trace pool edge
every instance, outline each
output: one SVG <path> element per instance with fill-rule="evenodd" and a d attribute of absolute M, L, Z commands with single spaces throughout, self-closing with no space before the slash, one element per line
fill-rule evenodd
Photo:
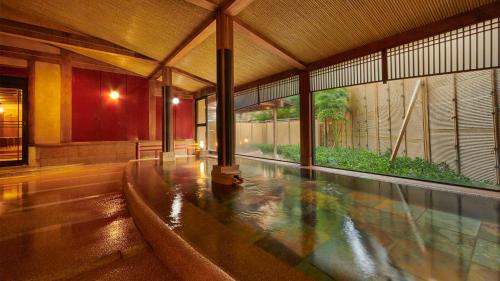
<path fill-rule="evenodd" d="M 136 185 L 131 174 L 131 161 L 125 167 L 123 179 L 123 192 L 127 203 L 127 207 L 136 225 L 143 237 L 151 246 L 156 255 L 168 269 L 172 271 L 178 277 L 183 280 L 235 280 L 227 273 L 201 254 L 188 243 L 167 226 L 163 220 L 161 220 L 139 195 L 135 189 Z"/>

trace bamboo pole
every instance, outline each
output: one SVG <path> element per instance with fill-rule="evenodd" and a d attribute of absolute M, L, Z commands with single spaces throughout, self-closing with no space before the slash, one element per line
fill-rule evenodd
<path fill-rule="evenodd" d="M 493 121 L 493 127 L 495 144 L 496 168 L 496 183 L 500 185 L 500 150 L 499 152 L 500 147 L 499 124 L 499 115 L 498 100 L 498 96 L 496 84 L 496 70 L 492 70 L 492 90 L 491 97 L 492 95 Z"/>
<path fill-rule="evenodd" d="M 430 135 L 430 127 L 429 104 L 429 96 L 427 84 L 427 78 L 424 78 L 425 82 L 423 86 L 424 88 L 422 95 L 421 104 L 422 108 L 423 126 L 423 133 L 424 141 L 423 139 L 424 151 L 424 158 L 428 163 L 432 162 L 431 152 Z"/>
<path fill-rule="evenodd" d="M 277 150 L 277 107 L 276 103 L 273 109 L 273 147 L 274 157 L 276 160 L 278 155 Z"/>
<path fill-rule="evenodd" d="M 404 81 L 406 80 L 401 80 L 402 87 L 402 91 L 401 95 L 402 99 L 402 104 L 403 112 L 402 119 L 404 120 L 407 114 L 406 113 L 406 97 L 405 93 L 406 93 L 405 89 L 405 85 Z M 408 148 L 407 137 L 406 132 L 403 137 L 404 137 L 404 140 L 405 146 L 403 151 L 405 156 L 408 156 Z"/>
<path fill-rule="evenodd" d="M 409 104 L 402 126 L 399 132 L 397 140 L 391 155 L 390 159 L 391 163 L 396 157 L 402 140 L 406 130 L 406 128 L 409 122 L 412 111 L 414 107 L 419 90 L 422 83 L 422 79 L 418 79 Z"/>
<path fill-rule="evenodd" d="M 391 108 L 390 91 L 390 83 L 388 83 L 387 86 L 387 94 L 388 112 L 388 119 L 389 141 L 389 147 L 392 147 L 392 127 L 391 112 Z"/>
<path fill-rule="evenodd" d="M 453 107 L 454 113 L 453 118 L 454 122 L 455 144 L 456 155 L 456 159 L 457 173 L 461 173 L 460 149 L 459 129 L 458 114 L 458 103 L 456 85 L 456 74 L 452 74 L 453 80 L 453 84 L 452 82 L 453 90 L 453 103 L 454 109 Z"/>

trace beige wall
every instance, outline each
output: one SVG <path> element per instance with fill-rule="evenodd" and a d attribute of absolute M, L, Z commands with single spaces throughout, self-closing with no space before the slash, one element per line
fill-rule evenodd
<path fill-rule="evenodd" d="M 61 124 L 60 119 L 61 76 L 60 65 L 41 62 L 35 62 L 35 94 L 34 98 L 35 102 L 34 106 L 35 134 L 35 144 L 52 144 L 60 142 L 60 128 Z"/>

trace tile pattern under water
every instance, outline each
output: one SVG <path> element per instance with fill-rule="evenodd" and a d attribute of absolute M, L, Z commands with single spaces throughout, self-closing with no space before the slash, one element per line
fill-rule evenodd
<path fill-rule="evenodd" d="M 500 201 L 436 191 L 320 172 L 315 172 L 253 160 L 238 159 L 245 182 L 239 188 L 231 189 L 213 187 L 209 176 L 213 160 L 178 160 L 176 164 L 160 166 L 151 160 L 135 164 L 133 171 L 142 197 L 165 222 L 195 248 L 236 278 L 241 280 L 266 279 L 258 271 L 260 267 L 275 268 L 282 266 L 301 272 L 315 280 L 500 280 Z"/>

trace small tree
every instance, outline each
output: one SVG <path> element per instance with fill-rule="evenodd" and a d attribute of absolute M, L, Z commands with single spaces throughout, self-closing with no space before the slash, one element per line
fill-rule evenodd
<path fill-rule="evenodd" d="M 337 146 L 339 138 L 343 128 L 343 123 L 346 119 L 346 113 L 349 112 L 349 97 L 347 89 L 343 88 L 336 88 L 338 89 L 333 89 L 316 92 L 314 95 L 315 116 L 321 121 L 325 122 L 325 137 L 326 141 L 325 145 Z M 331 124 L 333 128 L 332 134 L 329 134 L 329 128 Z"/>

